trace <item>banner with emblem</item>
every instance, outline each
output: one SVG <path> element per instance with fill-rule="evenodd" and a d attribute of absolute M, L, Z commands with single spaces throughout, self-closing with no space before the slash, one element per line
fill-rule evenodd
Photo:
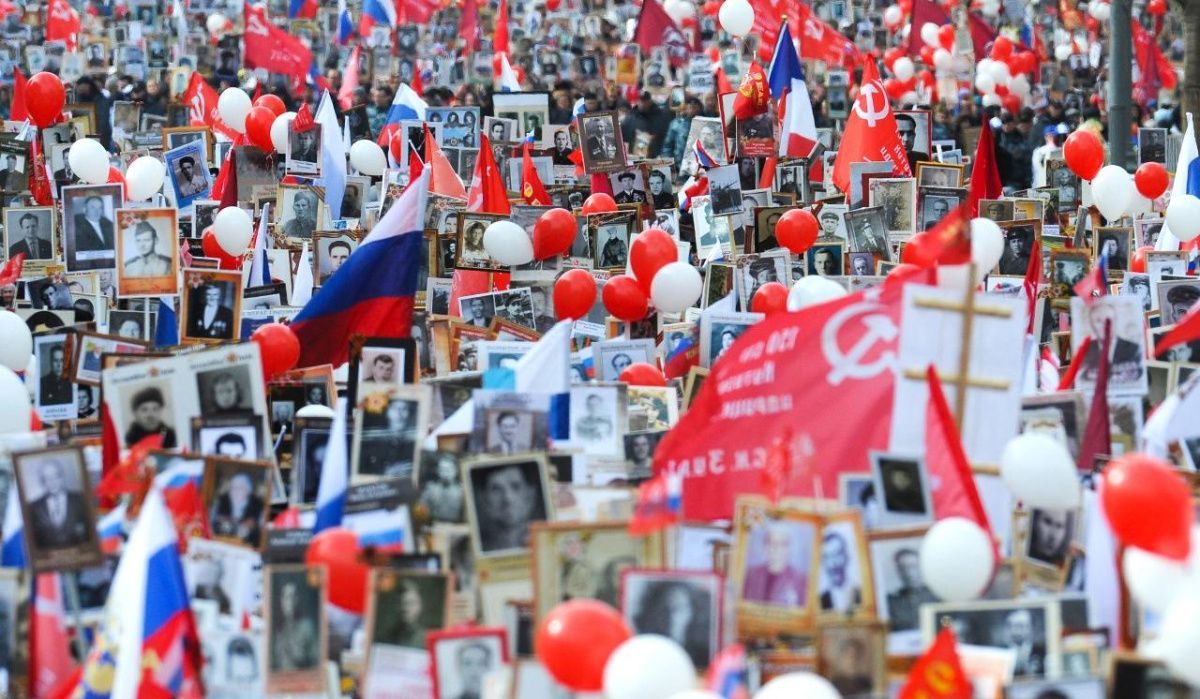
<path fill-rule="evenodd" d="M 899 135 L 896 119 L 874 63 L 869 61 L 864 67 L 859 93 L 853 104 L 834 163 L 832 182 L 843 192 L 850 192 L 850 164 L 860 162 L 891 162 L 893 175 L 899 177 L 911 176 L 907 153 Z"/>
<path fill-rule="evenodd" d="M 665 46 L 672 67 L 678 68 L 686 64 L 691 54 L 698 49 L 693 37 L 690 41 L 659 3 L 655 0 L 647 0 L 642 5 L 633 42 L 638 44 L 644 55 L 648 55 L 652 49 L 658 46 Z"/>
<path fill-rule="evenodd" d="M 653 470 L 682 477 L 682 518 L 702 520 L 731 518 L 737 494 L 762 492 L 763 470 L 771 450 L 781 445 L 789 451 L 789 470 L 780 489 L 784 496 L 837 497 L 840 473 L 869 473 L 869 452 L 888 449 L 902 298 L 901 285 L 884 285 L 794 313 L 771 316 L 752 327 L 718 360 L 686 414 L 657 446 Z"/>

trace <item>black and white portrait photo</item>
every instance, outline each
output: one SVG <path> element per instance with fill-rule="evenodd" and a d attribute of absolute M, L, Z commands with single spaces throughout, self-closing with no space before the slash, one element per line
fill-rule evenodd
<path fill-rule="evenodd" d="M 720 645 L 721 604 L 724 585 L 720 576 L 706 572 L 659 571 L 630 569 L 623 576 L 621 606 L 624 616 L 636 634 L 655 634 L 667 637 L 679 644 L 687 653 L 694 666 L 699 669 L 706 668 Z"/>
<path fill-rule="evenodd" d="M 1105 228 L 1101 227 L 1094 233 L 1095 259 L 1099 260 L 1102 256 L 1106 256 L 1109 272 L 1126 272 L 1129 266 L 1130 246 L 1133 232 L 1127 228 Z"/>
<path fill-rule="evenodd" d="M 36 390 L 34 396 L 39 415 L 43 419 L 62 419 L 68 417 L 75 399 L 73 383 L 69 380 L 65 363 L 67 334 L 43 334 L 34 338 L 34 350 L 38 359 L 39 372 L 36 379 Z"/>
<path fill-rule="evenodd" d="M 170 388 L 170 383 L 166 381 L 152 381 L 122 386 L 117 399 L 123 403 L 120 407 L 122 412 L 127 411 L 127 428 L 123 436 L 124 447 L 132 447 L 150 435 L 159 434 L 163 435 L 162 449 L 172 449 L 179 446 L 177 433 L 173 426 L 176 410 Z"/>
<path fill-rule="evenodd" d="M 9 260 L 20 254 L 24 254 L 27 261 L 51 260 L 55 257 L 56 239 L 54 225 L 55 218 L 51 207 L 14 207 L 4 209 L 4 240 Z"/>
<path fill-rule="evenodd" d="M 654 452 L 666 432 L 659 430 L 643 430 L 624 434 L 624 452 L 630 480 L 643 480 L 652 477 L 652 467 Z"/>
<path fill-rule="evenodd" d="M 161 209 L 121 210 L 117 212 L 119 236 L 117 240 L 117 251 L 119 262 L 117 279 L 119 296 L 145 296 L 176 293 L 178 287 L 176 258 L 178 254 L 176 219 L 176 209 Z"/>
<path fill-rule="evenodd" d="M 508 659 L 508 652 L 503 634 L 496 630 L 479 630 L 440 632 L 431 634 L 429 640 L 433 662 L 436 696 L 447 699 L 474 699 L 482 696 L 484 679 L 486 675 L 504 666 Z"/>
<path fill-rule="evenodd" d="M 517 287 L 506 291 L 494 292 L 493 297 L 495 312 L 495 317 L 503 319 L 530 329 L 535 329 L 535 322 L 531 288 L 527 287 Z"/>
<path fill-rule="evenodd" d="M 617 456 L 621 447 L 620 436 L 622 432 L 618 407 L 619 398 L 617 386 L 576 386 L 571 389 L 570 406 L 570 437 L 572 441 L 580 444 L 587 454 Z"/>
<path fill-rule="evenodd" d="M 321 206 L 318 197 L 309 190 L 292 187 L 282 188 L 282 199 L 277 210 L 277 231 L 281 231 L 286 238 L 298 240 L 311 240 L 317 228 Z"/>
<path fill-rule="evenodd" d="M 628 255 L 630 230 L 627 222 L 620 220 L 595 224 L 595 264 L 597 268 L 619 269 L 623 270 L 628 263 Z"/>
<path fill-rule="evenodd" d="M 1159 307 L 1164 325 L 1172 325 L 1178 323 L 1200 300 L 1200 284 L 1184 280 L 1173 280 L 1169 281 L 1160 281 L 1157 286 Z"/>
<path fill-rule="evenodd" d="M 624 146 L 617 124 L 617 114 L 613 112 L 597 112 L 584 114 L 579 117 L 583 160 L 585 171 L 591 173 L 603 173 L 616 171 L 625 168 Z"/>
<path fill-rule="evenodd" d="M 360 410 L 361 429 L 354 430 L 353 471 L 358 478 L 397 478 L 414 479 L 420 445 L 419 441 L 427 421 L 428 403 L 424 393 L 413 387 L 394 388 L 358 397 L 368 405 L 380 405 L 382 410 Z"/>
<path fill-rule="evenodd" d="M 525 410 L 501 408 L 486 412 L 485 452 L 504 455 L 528 452 L 533 450 L 535 423 L 534 414 Z"/>
<path fill-rule="evenodd" d="M 296 123 L 293 119 L 288 125 L 287 149 L 285 165 L 286 171 L 290 173 L 313 175 L 320 175 L 321 151 L 321 128 L 315 124 L 306 130 L 301 131 L 296 128 Z"/>
<path fill-rule="evenodd" d="M 872 453 L 872 459 L 876 490 L 880 494 L 882 507 L 881 518 L 885 525 L 909 525 L 932 522 L 933 510 L 929 484 L 923 461 L 919 459 L 879 453 Z"/>
<path fill-rule="evenodd" d="M 373 577 L 371 583 L 367 640 L 372 647 L 382 645 L 425 650 L 431 633 L 446 626 L 449 597 L 449 582 L 447 574 L 412 570 L 391 570 L 379 569 Z"/>
<path fill-rule="evenodd" d="M 595 371 L 595 379 L 603 381 L 617 381 L 621 373 L 633 363 L 643 362 L 652 363 L 654 359 L 654 341 L 650 339 L 634 340 L 627 341 L 618 339 L 592 343 Z"/>
<path fill-rule="evenodd" d="M 211 188 L 211 182 L 203 140 L 183 144 L 164 153 L 168 176 L 171 183 L 176 205 L 179 209 L 185 209 L 191 206 L 195 200 L 207 197 Z"/>
<path fill-rule="evenodd" d="M 14 468 L 24 520 L 25 541 L 31 566 L 37 572 L 56 570 L 74 570 L 98 565 L 102 560 L 92 507 L 91 490 L 82 451 L 77 447 L 58 447 L 45 450 L 18 454 L 14 459 Z"/>
<path fill-rule="evenodd" d="M 238 336 L 240 321 L 241 293 L 240 272 L 187 272 L 183 295 L 184 315 L 181 334 L 185 337 L 196 340 L 231 340 Z"/>
<path fill-rule="evenodd" d="M 919 627 L 921 605 L 936 602 L 937 598 L 924 582 L 920 566 L 920 550 L 922 534 L 908 536 L 883 538 L 872 540 L 869 546 L 871 565 L 875 580 L 880 617 L 887 620 L 891 629 L 898 632 L 915 632 Z"/>
<path fill-rule="evenodd" d="M 1004 649 L 1016 652 L 1013 675 L 1020 677 L 1051 675 L 1057 671 L 1059 640 L 1059 611 L 1057 603 L 1043 600 L 1015 601 L 1008 600 L 957 605 L 943 604 L 928 606 L 922 610 L 922 633 L 930 640 L 943 625 L 949 624 L 961 643 Z"/>
<path fill-rule="evenodd" d="M 860 556 L 861 526 L 856 518 L 828 523 L 822 530 L 820 548 L 820 573 L 818 579 L 818 592 L 819 608 L 822 612 L 843 615 L 854 612 L 864 604 L 864 592 L 863 561 Z"/>
<path fill-rule="evenodd" d="M 648 168 L 647 174 L 648 188 L 647 199 L 655 210 L 673 210 L 677 208 L 677 200 L 672 188 L 671 167 L 667 165 Z"/>
<path fill-rule="evenodd" d="M 883 215 L 882 220 L 886 230 L 892 234 L 908 236 L 915 231 L 916 221 L 915 211 L 916 197 L 915 179 L 911 178 L 876 178 L 869 181 L 869 203 L 871 207 L 880 207 Z"/>
<path fill-rule="evenodd" d="M 325 685 L 324 667 L 326 652 L 325 590 L 325 566 L 277 565 L 266 568 L 266 589 L 267 691 L 321 691 Z"/>
<path fill-rule="evenodd" d="M 942 221 L 953 210 L 959 205 L 960 197 L 954 196 L 926 193 L 921 198 L 921 209 L 919 230 L 929 230 Z"/>
<path fill-rule="evenodd" d="M 491 557 L 523 553 L 529 548 L 530 524 L 547 520 L 550 512 L 546 477 L 546 463 L 542 456 L 480 459 L 463 465 L 464 474 L 469 491 L 468 511 L 478 556 Z"/>
<path fill-rule="evenodd" d="M 1004 238 L 1004 247 L 998 266 L 998 270 L 1001 275 L 1022 276 L 1026 274 L 1036 239 L 1036 226 L 1034 222 L 1005 222 L 1001 224 Z"/>
<path fill-rule="evenodd" d="M 319 476 L 328 448 L 331 420 L 327 418 L 296 418 L 293 422 L 293 456 L 291 502 L 296 504 L 315 503 L 319 482 Z M 346 453 L 350 453 L 349 444 Z"/>
<path fill-rule="evenodd" d="M 735 284 L 740 310 L 749 311 L 755 294 L 760 287 L 770 282 L 780 282 L 790 286 L 789 273 L 786 256 L 774 254 L 750 254 L 737 257 L 737 273 Z"/>
<path fill-rule="evenodd" d="M 1027 558 L 1034 562 L 1060 569 L 1066 562 L 1074 532 L 1076 513 L 1072 511 L 1049 510 L 1035 508 L 1030 512 L 1025 554 Z"/>
<path fill-rule="evenodd" d="M 1138 127 L 1137 132 L 1137 141 L 1139 164 L 1153 162 L 1166 165 L 1167 160 L 1166 156 L 1167 148 L 1167 129 L 1161 128 Z"/>
<path fill-rule="evenodd" d="M 320 236 L 316 242 L 316 277 L 319 284 L 325 284 L 342 266 L 357 248 L 358 241 L 347 235 L 335 237 Z"/>
<path fill-rule="evenodd" d="M 116 264 L 114 211 L 123 205 L 123 191 L 120 185 L 83 185 L 64 187 L 62 193 L 64 212 L 63 228 L 65 260 L 67 271 L 82 271 L 114 268 Z"/>
<path fill-rule="evenodd" d="M 227 424 L 208 426 L 201 425 L 196 428 L 192 447 L 197 453 L 229 459 L 255 459 L 258 455 L 258 446 L 260 439 L 260 428 L 252 416 L 248 416 L 242 421 L 220 421 Z"/>
<path fill-rule="evenodd" d="M 844 247 L 842 243 L 826 243 L 812 246 L 805 254 L 808 260 L 807 275 L 828 276 L 839 276 L 843 274 L 842 260 Z"/>
<path fill-rule="evenodd" d="M 847 211 L 844 215 L 845 224 L 849 235 L 850 250 L 854 252 L 870 252 L 878 256 L 885 261 L 891 260 L 890 247 L 887 224 L 884 219 L 884 208 L 880 206 L 873 206 Z"/>
<path fill-rule="evenodd" d="M 379 384 L 385 386 L 399 385 L 404 382 L 405 370 L 405 352 L 403 348 L 364 347 L 361 353 L 358 368 L 359 395 L 365 395 L 368 389 L 362 385 L 366 384 Z"/>
<path fill-rule="evenodd" d="M 646 202 L 646 189 L 641 170 L 636 168 L 608 175 L 614 194 L 614 199 L 619 204 L 640 204 Z"/>
<path fill-rule="evenodd" d="M 851 276 L 866 276 L 875 274 L 875 258 L 873 253 L 865 252 L 852 252 L 846 254 L 847 260 L 847 274 Z"/>
<path fill-rule="evenodd" d="M 419 478 L 420 488 L 419 502 L 429 510 L 430 516 L 435 522 L 456 523 L 465 522 L 465 501 L 458 456 L 451 452 L 438 451 L 423 453 Z"/>
<path fill-rule="evenodd" d="M 493 319 L 496 315 L 496 299 L 494 293 L 485 293 L 476 295 L 460 297 L 459 303 L 462 322 L 468 325 L 480 328 L 489 328 Z"/>
<path fill-rule="evenodd" d="M 1086 336 L 1103 339 L 1107 328 L 1111 328 L 1109 392 L 1116 395 L 1142 394 L 1146 392 L 1145 335 L 1143 328 L 1141 303 L 1137 298 L 1121 295 L 1106 295 L 1086 304 L 1082 298 L 1072 297 L 1071 305 L 1072 350 L 1078 352 Z M 1077 387 L 1086 390 L 1095 386 L 1099 372 L 1099 356 L 1102 339 L 1088 344 L 1077 378 Z"/>
<path fill-rule="evenodd" d="M 270 498 L 270 468 L 266 462 L 252 462 L 214 458 L 209 461 L 204 474 L 204 493 L 210 524 L 214 537 L 258 549 L 265 541 L 266 520 Z"/>

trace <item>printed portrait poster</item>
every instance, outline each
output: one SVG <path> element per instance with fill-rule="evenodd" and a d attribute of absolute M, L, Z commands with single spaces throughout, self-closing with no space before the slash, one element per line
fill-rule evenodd
<path fill-rule="evenodd" d="M 794 471 L 806 473 L 786 484 L 783 496 L 813 497 L 818 483 L 826 497 L 837 493 L 840 473 L 869 471 L 869 451 L 887 448 L 901 312 L 901 286 L 871 288 L 800 312 L 769 317 L 747 330 L 714 366 L 687 412 L 660 443 L 655 453 L 654 470 L 682 475 L 683 518 L 700 520 L 732 518 L 735 496 L 758 487 L 772 446 L 787 442 Z M 807 406 L 822 406 L 801 424 L 779 418 Z M 872 420 L 846 420 L 845 415 L 872 415 Z"/>

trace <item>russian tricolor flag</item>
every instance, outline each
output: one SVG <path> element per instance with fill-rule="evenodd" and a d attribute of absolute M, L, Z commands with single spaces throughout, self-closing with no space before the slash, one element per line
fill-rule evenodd
<path fill-rule="evenodd" d="M 359 23 L 359 34 L 365 36 L 370 34 L 371 28 L 377 24 L 392 27 L 397 26 L 397 11 L 393 0 L 364 0 L 363 7 L 363 13 Z"/>
<path fill-rule="evenodd" d="M 27 564 L 26 550 L 23 535 L 23 521 L 16 487 L 10 487 L 8 494 L 4 519 L 2 527 L 3 539 L 3 544 L 0 550 L 0 566 L 15 568 L 24 568 Z"/>
<path fill-rule="evenodd" d="M 698 139 L 693 144 L 693 151 L 699 168 L 710 169 L 718 166 L 718 164 L 712 156 L 708 153 Z"/>
<path fill-rule="evenodd" d="M 347 436 L 346 414 L 348 410 L 348 404 L 346 398 L 339 398 L 337 403 L 325 457 L 322 464 L 318 488 L 314 529 L 314 534 L 342 524 L 346 498 L 349 464 L 346 446 Z"/>
<path fill-rule="evenodd" d="M 114 554 L 119 551 L 123 540 L 123 529 L 126 518 L 127 508 L 126 503 L 122 503 L 97 521 L 98 536 L 102 550 L 106 554 Z"/>

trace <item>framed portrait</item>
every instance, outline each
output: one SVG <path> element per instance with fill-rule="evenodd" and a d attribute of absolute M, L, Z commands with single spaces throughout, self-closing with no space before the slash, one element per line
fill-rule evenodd
<path fill-rule="evenodd" d="M 101 373 L 103 366 L 102 361 L 104 353 L 122 353 L 129 354 L 146 352 L 149 346 L 148 342 L 115 336 L 82 331 L 77 334 L 73 349 L 73 366 L 69 375 L 74 382 L 96 386 L 100 385 Z"/>
<path fill-rule="evenodd" d="M 76 390 L 70 379 L 66 364 L 68 346 L 71 336 L 67 333 L 42 333 L 33 337 L 33 351 L 38 359 L 38 372 L 26 378 L 34 398 L 34 403 L 40 419 L 47 420 L 71 419 L 76 416 Z"/>
<path fill-rule="evenodd" d="M 318 125 L 314 124 L 304 130 L 299 130 L 294 120 L 290 120 L 287 126 L 287 149 L 285 155 L 285 172 L 313 176 L 319 176 L 321 172 L 321 147 L 322 133 Z"/>
<path fill-rule="evenodd" d="M 850 618 L 875 619 L 875 595 L 874 582 L 871 573 L 862 516 L 858 511 L 829 513 L 826 517 L 821 531 L 820 554 L 820 567 L 816 590 L 818 613 L 823 616 L 834 617 L 844 620 Z"/>
<path fill-rule="evenodd" d="M 702 314 L 700 326 L 700 362 L 702 367 L 710 367 L 726 352 L 732 347 L 738 338 L 764 317 L 761 313 L 746 312 L 728 313 L 717 313 Z"/>
<path fill-rule="evenodd" d="M 360 242 L 357 236 L 347 233 L 317 233 L 313 242 L 314 253 L 313 262 L 313 275 L 318 285 L 324 285 L 335 272 L 347 261 L 349 257 L 357 248 Z"/>
<path fill-rule="evenodd" d="M 1013 220 L 1015 215 L 1015 202 L 1010 199 L 982 199 L 979 203 L 980 216 L 998 222 Z"/>
<path fill-rule="evenodd" d="M 955 164 L 941 163 L 924 161 L 916 163 L 916 178 L 918 185 L 938 188 L 953 187 L 962 187 L 964 166 Z"/>
<path fill-rule="evenodd" d="M 1071 543 L 1077 538 L 1080 525 L 1080 510 L 1052 510 L 1032 507 L 1021 519 L 1025 529 L 1022 536 L 1020 562 L 1026 573 L 1033 573 L 1039 582 L 1059 589 L 1065 581 L 1071 559 Z"/>
<path fill-rule="evenodd" d="M 998 224 L 1004 237 L 1004 249 L 995 271 L 1002 275 L 1025 277 L 1033 251 L 1040 248 L 1042 224 L 1040 220 L 1002 220 Z"/>
<path fill-rule="evenodd" d="M 885 527 L 910 526 L 921 524 L 932 524 L 934 516 L 930 484 L 923 458 L 880 452 L 872 452 L 871 456 L 875 493 L 879 494 L 880 524 Z"/>
<path fill-rule="evenodd" d="M 531 453 L 526 455 L 479 458 L 464 461 L 461 466 L 463 484 L 466 490 L 467 513 L 476 560 L 482 560 L 527 555 L 530 549 L 531 524 L 549 520 L 553 512 L 549 497 L 548 466 L 545 455 Z M 513 493 L 511 497 L 505 497 L 504 492 Z"/>
<path fill-rule="evenodd" d="M 918 230 L 930 230 L 960 206 L 960 203 L 966 198 L 966 190 L 962 188 L 938 188 L 919 186 L 918 191 L 919 211 L 918 222 Z"/>
<path fill-rule="evenodd" d="M 1004 699 L 1038 699 L 1062 697 L 1069 699 L 1106 699 L 1109 695 L 1104 679 L 1100 677 L 1080 677 L 1078 678 L 1063 678 L 1055 680 L 1039 680 L 1014 682 L 1004 687 Z M 1146 692 L 1128 696 L 1150 696 Z M 1115 694 L 1111 696 L 1126 696 Z M 1163 676 L 1167 676 L 1164 671 Z"/>
<path fill-rule="evenodd" d="M 1186 314 L 1200 299 L 1200 282 L 1194 282 L 1187 280 L 1158 281 L 1156 288 L 1158 304 L 1164 326 L 1173 325 L 1179 322 Z"/>
<path fill-rule="evenodd" d="M 241 272 L 230 271 L 185 269 L 181 303 L 183 310 L 181 321 L 181 339 L 197 342 L 216 342 L 240 337 L 242 290 Z"/>
<path fill-rule="evenodd" d="M 923 605 L 920 610 L 922 636 L 926 643 L 931 642 L 939 629 L 948 624 L 954 631 L 961 643 L 1015 651 L 1016 656 L 1013 674 L 1017 677 L 1057 677 L 1060 667 L 1060 600 L 1053 598 L 1033 598 L 1016 600 L 982 601 L 966 603 L 935 603 Z"/>
<path fill-rule="evenodd" d="M 30 566 L 35 573 L 76 570 L 98 566 L 104 561 L 98 536 L 90 482 L 83 451 L 76 445 L 34 451 L 18 452 L 13 455 L 13 466 L 24 524 L 25 542 Z"/>
<path fill-rule="evenodd" d="M 35 269 L 38 262 L 46 264 L 55 261 L 57 248 L 56 219 L 54 207 L 13 207 L 4 209 L 4 246 L 7 253 L 7 259 L 12 259 L 18 254 L 26 255 L 25 270 Z"/>
<path fill-rule="evenodd" d="M 491 214 L 459 212 L 457 226 L 457 257 L 455 261 L 455 267 L 463 269 L 471 269 L 487 271 L 493 271 L 507 269 L 488 255 L 483 246 L 483 238 L 485 230 L 491 223 L 502 220 L 507 220 L 507 217 Z"/>
<path fill-rule="evenodd" d="M 440 631 L 430 631 L 427 641 L 433 667 L 434 699 L 456 699 L 482 696 L 484 677 L 509 663 L 509 647 L 507 630 L 503 627 L 477 627 Z"/>
<path fill-rule="evenodd" d="M 163 128 L 161 131 L 163 151 L 169 151 L 190 143 L 199 143 L 203 153 L 207 156 L 211 153 L 212 137 L 211 130 L 205 126 L 189 126 L 185 127 L 179 127 Z"/>
<path fill-rule="evenodd" d="M 581 115 L 579 121 L 580 138 L 585 171 L 589 173 L 604 173 L 615 172 L 626 167 L 625 145 L 615 112 L 592 112 Z"/>
<path fill-rule="evenodd" d="M 754 253 L 738 256 L 736 264 L 735 288 L 741 312 L 749 312 L 753 296 L 761 286 L 770 282 L 780 282 L 786 285 L 790 285 L 790 270 L 786 250 L 778 249 L 762 253 Z"/>
<path fill-rule="evenodd" d="M 327 631 L 325 607 L 327 578 L 325 566 L 287 565 L 266 566 L 264 578 L 264 627 L 266 635 L 266 690 L 273 693 L 324 692 L 326 685 Z"/>
<path fill-rule="evenodd" d="M 293 445 L 290 499 L 293 504 L 315 504 L 316 500 L 320 473 L 328 447 L 332 422 L 331 418 L 317 418 L 295 417 L 292 421 Z M 346 453 L 350 454 L 349 436 L 347 437 Z"/>
<path fill-rule="evenodd" d="M 449 573 L 376 568 L 371 571 L 366 619 L 368 653 L 373 655 L 383 646 L 424 650 L 428 647 L 430 634 L 448 626 L 450 600 L 452 593 Z M 368 664 L 378 661 L 374 657 Z"/>
<path fill-rule="evenodd" d="M 260 550 L 265 543 L 269 502 L 271 502 L 271 478 L 273 467 L 270 462 L 210 457 L 206 461 L 202 488 L 205 507 L 209 514 L 210 525 L 215 539 Z"/>
<path fill-rule="evenodd" d="M 637 212 L 620 211 L 611 213 L 591 214 L 586 217 L 591 248 L 593 252 L 593 263 L 596 269 L 624 270 L 629 262 L 629 248 L 633 235 L 637 229 Z"/>
<path fill-rule="evenodd" d="M 841 695 L 848 697 L 886 695 L 888 687 L 887 668 L 886 627 L 880 623 L 841 623 L 823 624 L 818 628 L 816 645 L 819 674 L 829 680 Z"/>
<path fill-rule="evenodd" d="M 453 452 L 437 450 L 424 452 L 421 465 L 418 471 L 419 501 L 428 508 L 432 520 L 436 523 L 462 524 L 466 522 L 464 490 L 461 479 L 459 455 Z"/>
<path fill-rule="evenodd" d="M 713 215 L 719 216 L 737 213 L 741 213 L 743 208 L 743 197 L 739 167 L 736 163 L 707 169 L 706 174 L 709 180 L 709 193 Z"/>
<path fill-rule="evenodd" d="M 762 633 L 800 631 L 810 627 L 815 616 L 814 581 L 820 558 L 819 545 L 820 516 L 792 509 L 774 507 L 764 497 L 740 496 L 735 503 L 734 522 L 734 547 L 731 574 L 739 633 Z"/>
<path fill-rule="evenodd" d="M 807 265 L 806 275 L 827 276 L 841 276 L 843 272 L 843 259 L 845 244 L 840 242 L 819 242 L 811 247 L 805 254 Z"/>
<path fill-rule="evenodd" d="M 178 292 L 178 275 L 177 210 L 173 208 L 155 209 L 120 209 L 116 211 L 117 224 L 116 255 L 120 263 L 117 269 L 117 289 L 119 298 L 173 295 Z"/>
<path fill-rule="evenodd" d="M 277 233 L 281 233 L 291 242 L 300 243 L 304 241 L 311 241 L 318 227 L 317 222 L 323 219 L 322 213 L 324 206 L 316 194 L 306 187 L 284 185 L 280 187 L 279 204 L 275 211 L 275 223 Z"/>
<path fill-rule="evenodd" d="M 1166 164 L 1167 160 L 1167 130 L 1163 128 L 1139 127 L 1137 131 L 1137 141 L 1139 164 L 1151 162 Z"/>
<path fill-rule="evenodd" d="M 491 143 L 500 143 L 516 141 L 523 135 L 519 130 L 519 125 L 516 119 L 513 119 L 489 116 L 484 118 L 484 130 L 488 137 Z"/>
<path fill-rule="evenodd" d="M 358 396 L 351 456 L 351 475 L 355 482 L 385 478 L 402 478 L 415 483 L 420 461 L 422 440 L 427 431 L 430 407 L 430 389 L 425 385 L 372 385 L 364 387 L 364 392 Z"/>
<path fill-rule="evenodd" d="M 350 396 L 352 403 L 358 404 L 367 393 L 373 390 L 415 382 L 416 363 L 417 355 L 413 338 L 366 338 L 360 346 L 352 348 L 350 359 Z"/>
<path fill-rule="evenodd" d="M 1106 255 L 1108 260 L 1109 277 L 1119 276 L 1129 270 L 1130 256 L 1132 252 L 1133 232 L 1131 228 L 1119 227 L 1098 227 L 1093 234 L 1092 239 L 1094 259 L 1099 260 L 1102 255 Z"/>
<path fill-rule="evenodd" d="M 267 457 L 259 452 L 263 439 L 261 419 L 250 413 L 243 416 L 216 417 L 210 416 L 193 416 L 191 420 L 192 425 L 191 442 L 192 450 L 198 454 L 226 459 L 252 460 Z"/>
<path fill-rule="evenodd" d="M 1111 324 L 1110 369 L 1108 389 L 1111 395 L 1144 395 L 1147 389 L 1144 322 L 1144 317 L 1140 300 L 1132 296 L 1108 295 L 1094 300 L 1091 304 L 1085 304 L 1084 299 L 1077 297 L 1071 298 L 1071 338 L 1072 354 L 1080 350 L 1085 337 L 1104 338 L 1106 325 Z M 1098 377 L 1101 340 L 1089 344 L 1077 375 L 1076 386 L 1085 391 L 1094 387 Z"/>
<path fill-rule="evenodd" d="M 927 527 L 872 531 L 869 536 L 868 549 L 877 597 L 877 611 L 880 621 L 887 621 L 894 637 L 907 639 L 904 649 L 924 649 L 919 636 L 920 610 L 923 605 L 935 602 L 937 598 L 923 581 L 920 566 L 920 547 Z"/>
<path fill-rule="evenodd" d="M 671 570 L 633 567 L 621 571 L 621 594 L 619 608 L 635 634 L 656 634 L 671 638 L 685 650 L 697 669 L 705 669 L 721 646 L 721 627 L 725 587 L 723 578 L 714 572 L 698 570 Z"/>
<path fill-rule="evenodd" d="M 869 180 L 868 188 L 869 207 L 877 207 L 881 209 L 884 225 L 889 233 L 896 236 L 906 238 L 916 232 L 916 180 L 912 178 L 894 178 L 882 177 Z M 849 212 L 848 217 L 855 212 Z"/>
<path fill-rule="evenodd" d="M 1021 411 L 1019 415 L 1019 433 L 1035 432 L 1047 435 L 1063 443 L 1067 448 L 1073 459 L 1078 457 L 1080 441 L 1087 414 L 1083 394 L 1078 391 L 1060 392 L 1023 397 Z"/>
<path fill-rule="evenodd" d="M 190 208 L 195 200 L 208 197 L 211 189 L 211 181 L 208 166 L 207 148 L 203 141 L 195 140 L 165 152 L 163 155 L 175 203 L 179 209 Z"/>
<path fill-rule="evenodd" d="M 620 606 L 621 572 L 629 568 L 659 568 L 665 565 L 664 542 L 661 532 L 642 537 L 629 537 L 627 523 L 613 522 L 609 523 L 537 523 L 532 528 L 533 567 L 536 619 L 542 618 L 559 602 L 571 599 L 595 599 L 615 607 Z"/>
<path fill-rule="evenodd" d="M 1064 299 L 1074 295 L 1074 286 L 1085 277 L 1091 266 L 1091 256 L 1087 250 L 1069 249 L 1071 250 L 1053 250 L 1050 254 L 1050 269 L 1049 273 L 1051 298 Z"/>
<path fill-rule="evenodd" d="M 617 381 L 620 375 L 629 365 L 639 362 L 655 363 L 655 340 L 647 338 L 636 340 L 609 340 L 592 343 L 592 349 L 594 358 L 595 378 L 600 381 Z"/>
<path fill-rule="evenodd" d="M 116 265 L 114 212 L 124 205 L 123 190 L 120 184 L 66 186 L 62 188 L 64 255 L 67 272 L 113 269 Z"/>

